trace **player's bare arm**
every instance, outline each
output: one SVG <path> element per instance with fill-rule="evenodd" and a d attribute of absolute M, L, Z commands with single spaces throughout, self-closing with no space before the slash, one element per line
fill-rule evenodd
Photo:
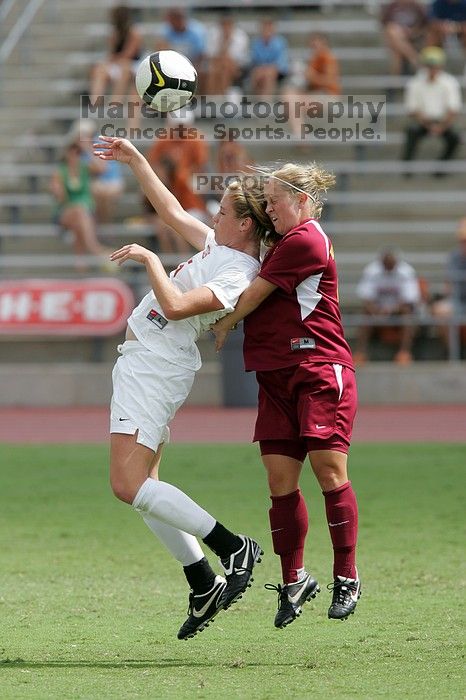
<path fill-rule="evenodd" d="M 131 260 L 145 265 L 151 286 L 161 307 L 164 316 L 169 320 L 180 320 L 204 313 L 221 310 L 225 307 L 209 288 L 203 286 L 184 293 L 170 281 L 160 260 L 156 254 L 140 245 L 132 243 L 123 247 L 111 254 L 111 260 L 116 262 L 120 265 L 126 261 Z"/>
<path fill-rule="evenodd" d="M 258 276 L 244 292 L 240 297 L 234 311 L 218 321 L 211 328 L 215 336 L 215 346 L 217 352 L 222 349 L 226 341 L 229 331 L 240 321 L 260 305 L 277 287 L 277 286 Z"/>
<path fill-rule="evenodd" d="M 137 179 L 144 193 L 156 210 L 163 221 L 171 227 L 197 250 L 203 250 L 205 246 L 205 241 L 210 230 L 208 226 L 185 211 L 176 198 L 165 186 L 158 177 L 146 159 L 128 139 L 100 136 L 100 141 L 94 144 L 94 154 L 102 160 L 116 160 L 126 164 L 130 167 Z"/>

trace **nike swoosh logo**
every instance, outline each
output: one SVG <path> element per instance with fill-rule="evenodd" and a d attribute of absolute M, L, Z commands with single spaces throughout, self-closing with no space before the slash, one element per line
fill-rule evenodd
<path fill-rule="evenodd" d="M 225 575 L 228 576 L 232 574 L 234 569 L 234 563 L 236 555 L 242 550 L 238 550 L 237 552 L 231 555 L 228 566 L 223 565 Z M 247 539 L 244 546 L 245 552 L 242 568 L 245 568 L 248 561 L 248 552 L 249 542 Z"/>
<path fill-rule="evenodd" d="M 344 521 L 337 523 L 329 523 L 329 526 L 332 527 L 341 526 L 341 525 L 349 523 L 349 520 L 345 521 Z"/>
<path fill-rule="evenodd" d="M 307 585 L 308 581 L 308 578 L 306 578 L 303 583 L 303 584 L 298 590 L 296 594 L 292 595 L 288 594 L 288 598 L 290 602 L 294 604 L 297 603 L 304 590 Z"/>
<path fill-rule="evenodd" d="M 243 569 L 246 568 L 248 561 L 249 557 L 250 541 L 248 540 L 246 540 L 245 555 L 243 561 L 242 567 Z"/>
<path fill-rule="evenodd" d="M 193 606 L 193 616 L 198 618 L 203 616 L 207 611 L 209 607 L 216 597 L 221 595 L 223 591 L 223 587 L 216 588 L 216 589 L 204 605 L 197 611 Z"/>
<path fill-rule="evenodd" d="M 127 421 L 131 419 L 128 418 L 119 418 L 119 421 Z"/>
<path fill-rule="evenodd" d="M 316 424 L 316 429 L 323 429 L 327 427 L 326 425 L 320 425 Z"/>
<path fill-rule="evenodd" d="M 165 81 L 163 77 L 159 71 L 158 70 L 155 64 L 151 60 L 151 65 L 154 72 L 157 78 L 158 82 L 153 84 L 156 87 L 162 87 L 165 85 Z"/>
<path fill-rule="evenodd" d="M 360 586 L 358 585 L 356 590 L 349 586 L 342 586 L 342 590 L 348 590 L 350 597 L 352 601 L 357 603 L 359 599 L 359 592 Z"/>

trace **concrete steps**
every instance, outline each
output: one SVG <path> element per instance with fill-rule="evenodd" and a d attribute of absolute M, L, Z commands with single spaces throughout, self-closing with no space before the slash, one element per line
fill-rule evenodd
<path fill-rule="evenodd" d="M 56 162 L 69 123 L 79 116 L 79 94 L 87 89 L 90 66 L 104 53 L 110 3 L 105 0 L 48 0 L 4 69 L 0 103 L 0 146 L 4 162 L 43 163 Z M 343 303 L 351 309 L 354 302 L 354 285 L 365 262 L 384 244 L 396 244 L 405 250 L 421 274 L 428 274 L 436 285 L 443 283 L 445 252 L 453 247 L 457 219 L 464 214 L 465 175 L 455 174 L 439 181 L 421 174 L 406 181 L 387 171 L 352 174 L 338 179 L 349 189 L 330 196 L 323 223 L 334 241 L 340 273 Z M 309 19 L 313 30 L 327 32 L 341 61 L 344 90 L 351 94 L 376 94 L 391 89 L 387 142 L 363 147 L 368 165 L 399 158 L 405 122 L 401 105 L 405 78 L 389 77 L 386 51 L 382 44 L 377 18 L 360 9 L 336 8 L 326 13 L 279 8 L 279 30 L 287 33 L 294 61 L 306 59 Z M 0 366 L 15 358 L 18 370 L 0 372 L 0 383 L 4 389 L 4 377 L 9 376 L 7 389 L 20 401 L 43 402 L 49 395 L 55 401 L 106 403 L 109 386 L 109 368 L 115 356 L 116 339 L 105 340 L 100 350 L 101 365 L 91 364 L 97 353 L 93 339 L 82 339 L 75 342 L 43 340 L 33 344 L 39 368 L 25 368 L 32 346 L 22 340 L 0 344 Z M 5 265 L 11 255 L 18 255 L 22 265 L 10 269 L 1 265 L 0 275 L 20 278 L 26 274 L 56 277 L 74 275 L 72 263 L 34 269 L 23 264 L 20 256 L 42 256 L 45 263 L 56 254 L 70 257 L 70 244 L 58 236 L 57 228 L 50 224 L 50 234 L 41 236 L 2 236 L 1 228 L 13 212 L 7 205 L 0 213 L 0 246 Z M 356 161 L 363 153 L 352 144 L 314 143 L 308 149 L 299 144 L 245 142 L 256 161 L 272 161 L 285 155 L 294 161 Z M 42 200 L 30 195 L 31 181 L 25 171 L 16 179 L 0 177 L 0 202 L 5 192 L 21 194 L 30 201 L 21 206 L 22 221 L 48 227 L 55 204 L 46 194 L 49 172 L 38 174 L 35 184 Z M 191 402 L 221 403 L 221 367 L 210 343 L 202 341 L 202 353 L 208 359 L 195 385 Z M 152 51 L 164 12 L 162 1 L 136 0 L 143 8 L 145 46 Z M 132 215 L 140 215 L 140 195 L 133 179 L 127 176 L 127 192 L 114 216 L 117 223 Z M 389 383 L 398 381 L 391 374 L 392 367 L 377 366 L 385 384 L 380 386 L 369 373 L 361 377 L 363 401 L 375 387 L 387 399 L 385 385 L 390 386 L 390 395 L 400 395 Z M 237 10 L 239 20 L 250 32 L 255 28 L 260 11 L 257 7 L 252 11 Z M 435 158 L 440 144 L 425 140 L 418 152 L 422 158 Z M 462 55 L 449 50 L 449 69 L 460 75 L 463 69 Z M 25 134 L 33 129 L 45 137 L 28 140 Z M 194 13 L 204 20 L 216 16 L 208 10 Z M 428 396 L 418 388 L 422 383 L 410 389 L 414 396 Z M 130 237 L 143 243 L 148 240 L 132 231 Z M 466 159 L 466 145 L 461 146 L 460 158 Z M 421 228 L 423 220 L 430 231 L 423 235 Z M 120 243 L 125 233 L 121 233 L 114 240 Z M 399 222 L 400 230 L 393 228 Z"/>

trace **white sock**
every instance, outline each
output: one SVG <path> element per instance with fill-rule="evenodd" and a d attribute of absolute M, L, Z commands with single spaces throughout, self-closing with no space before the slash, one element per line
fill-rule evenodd
<path fill-rule="evenodd" d="M 185 567 L 198 562 L 204 557 L 204 553 L 195 537 L 183 531 L 165 523 L 146 512 L 141 514 L 144 521 L 153 533 L 162 543 L 171 554 L 177 560 Z"/>
<path fill-rule="evenodd" d="M 196 537 L 203 538 L 211 532 L 216 523 L 215 519 L 178 488 L 165 482 L 156 480 L 149 477 L 141 486 L 132 504 L 137 511 L 150 514 L 165 523 L 192 535 Z"/>

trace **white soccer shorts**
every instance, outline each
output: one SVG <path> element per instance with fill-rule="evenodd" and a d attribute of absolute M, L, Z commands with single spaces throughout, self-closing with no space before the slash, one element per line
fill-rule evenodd
<path fill-rule="evenodd" d="M 171 363 L 147 349 L 138 341 L 130 340 L 117 347 L 120 355 L 112 371 L 113 393 L 111 403 L 110 432 L 133 435 L 138 431 L 137 442 L 155 451 L 162 442 L 168 442 L 169 438 L 168 424 L 189 394 L 194 380 L 195 372 Z"/>

